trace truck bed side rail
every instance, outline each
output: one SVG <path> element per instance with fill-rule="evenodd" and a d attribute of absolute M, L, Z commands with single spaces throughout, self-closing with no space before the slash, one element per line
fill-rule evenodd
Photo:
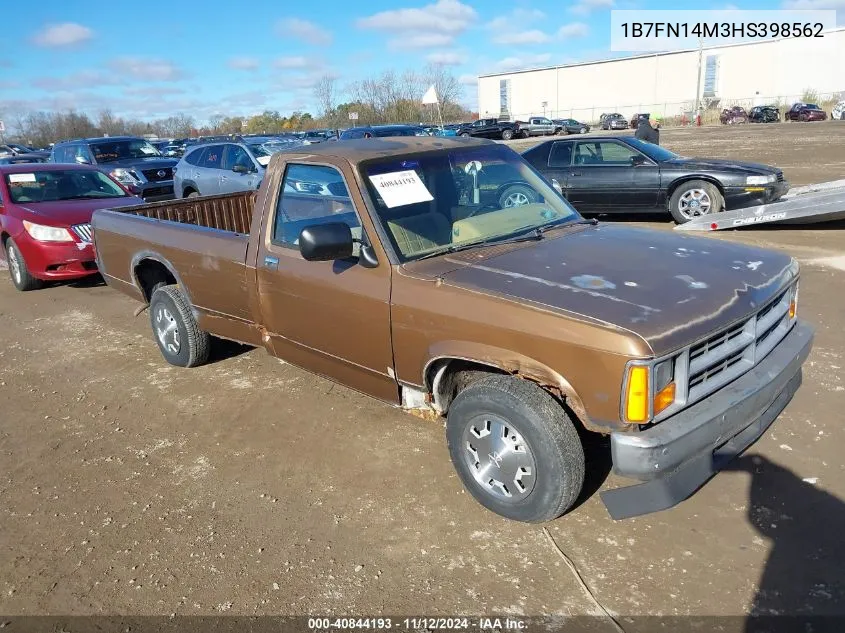
<path fill-rule="evenodd" d="M 254 203 L 258 191 L 250 191 L 190 198 L 152 203 L 138 206 L 117 208 L 115 211 L 161 220 L 196 225 L 239 234 L 249 234 Z"/>

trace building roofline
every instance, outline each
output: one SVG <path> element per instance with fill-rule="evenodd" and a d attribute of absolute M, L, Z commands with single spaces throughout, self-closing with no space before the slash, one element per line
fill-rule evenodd
<path fill-rule="evenodd" d="M 478 75 L 478 79 L 511 75 L 548 70 L 552 70 L 616 62 L 626 60 L 661 57 L 698 51 L 698 48 L 687 48 L 678 50 L 647 53 L 595 60 L 521 69 Z M 774 38 L 762 40 L 755 40 L 701 47 L 703 51 L 736 47 L 758 44 L 769 44 L 793 38 Z M 826 34 L 845 31 L 845 25 L 822 31 Z"/>

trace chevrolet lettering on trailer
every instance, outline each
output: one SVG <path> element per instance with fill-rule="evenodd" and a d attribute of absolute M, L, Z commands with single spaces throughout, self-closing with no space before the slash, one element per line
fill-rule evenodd
<path fill-rule="evenodd" d="M 505 517 L 526 522 L 548 521 L 571 509 L 581 491 L 589 464 L 581 441 L 584 434 L 609 435 L 615 472 L 641 482 L 601 493 L 611 516 L 619 519 L 661 510 L 679 503 L 766 432 L 800 386 L 802 366 L 812 346 L 813 328 L 798 317 L 799 265 L 789 255 L 728 242 L 601 223 L 583 218 L 529 162 L 506 146 L 482 139 L 406 137 L 329 143 L 274 155 L 259 190 L 94 212 L 93 223 L 98 265 L 108 285 L 140 301 L 148 309 L 153 337 L 167 363 L 187 368 L 207 361 L 211 334 L 265 349 L 273 355 L 427 419 L 444 419 L 450 457 L 465 487 L 481 505 Z M 285 185 L 290 178 L 331 184 L 302 190 Z"/>

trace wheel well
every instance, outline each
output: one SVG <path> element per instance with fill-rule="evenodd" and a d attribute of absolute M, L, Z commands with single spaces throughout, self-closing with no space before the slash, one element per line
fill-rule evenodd
<path fill-rule="evenodd" d="M 188 193 L 193 192 L 198 192 L 198 190 L 194 185 L 190 184 L 183 187 L 183 197 L 186 197 Z"/>
<path fill-rule="evenodd" d="M 724 200 L 724 190 L 722 185 L 718 180 L 705 176 L 686 176 L 672 183 L 667 190 L 667 194 L 666 201 L 668 206 L 669 201 L 677 188 L 681 185 L 688 182 L 698 180 L 707 182 L 715 186 Z"/>
<path fill-rule="evenodd" d="M 136 280 L 144 295 L 145 300 L 149 303 L 153 291 L 159 283 L 172 284 L 178 283 L 172 272 L 163 264 L 157 260 L 149 259 L 143 259 L 135 267 L 134 271 Z"/>
<path fill-rule="evenodd" d="M 0 245 L 4 247 L 5 248 L 6 243 L 10 237 L 9 233 L 3 232 L 1 233 L 0 234 Z"/>
<path fill-rule="evenodd" d="M 477 380 L 489 374 L 496 374 L 507 375 L 507 373 L 499 368 L 481 363 L 459 359 L 441 359 L 432 363 L 428 369 L 425 377 L 427 391 L 432 394 L 435 403 L 442 413 L 446 413 L 450 404 L 458 393 Z"/>

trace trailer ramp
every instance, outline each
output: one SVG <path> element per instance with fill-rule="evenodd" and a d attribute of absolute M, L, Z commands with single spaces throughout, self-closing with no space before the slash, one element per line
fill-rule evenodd
<path fill-rule="evenodd" d="M 724 211 L 718 214 L 701 216 L 675 227 L 676 231 L 714 231 L 728 229 L 734 229 L 761 224 L 812 224 L 845 219 L 845 180 L 839 180 L 793 188 L 786 196 L 772 203 Z"/>

